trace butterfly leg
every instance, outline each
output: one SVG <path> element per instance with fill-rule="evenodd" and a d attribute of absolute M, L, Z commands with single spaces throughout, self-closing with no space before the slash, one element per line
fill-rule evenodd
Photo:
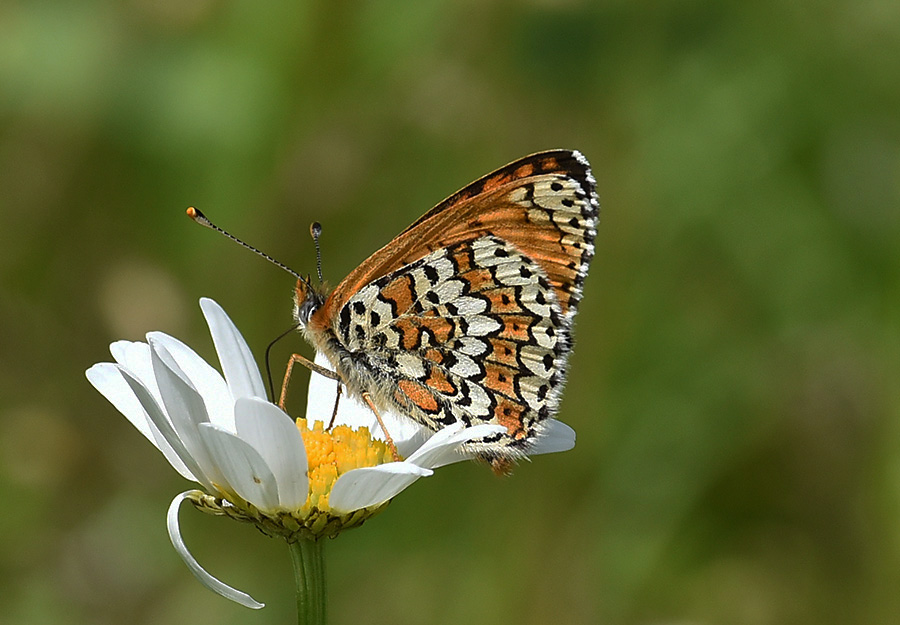
<path fill-rule="evenodd" d="M 340 376 L 336 373 L 311 361 L 303 356 L 295 353 L 291 355 L 286 368 L 285 376 L 283 382 L 278 406 L 284 411 L 287 392 L 294 364 L 299 363 L 311 370 L 313 372 L 321 375 L 329 379 L 341 381 Z"/>
<path fill-rule="evenodd" d="M 337 385 L 335 401 L 332 415 L 327 430 L 331 430 L 335 422 L 338 410 L 339 403 L 342 392 L 342 385 L 339 381 Z"/>
<path fill-rule="evenodd" d="M 361 395 L 363 400 L 365 401 L 374 414 L 383 432 L 388 446 L 391 451 L 393 459 L 396 462 L 401 461 L 401 458 L 391 437 L 377 409 L 368 392 L 364 391 Z"/>

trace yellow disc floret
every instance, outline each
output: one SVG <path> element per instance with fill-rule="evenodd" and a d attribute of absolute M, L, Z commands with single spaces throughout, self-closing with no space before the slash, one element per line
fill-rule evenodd
<path fill-rule="evenodd" d="M 248 502 L 231 494 L 227 497 L 211 495 L 198 490 L 191 491 L 187 498 L 200 510 L 213 515 L 226 516 L 253 524 L 265 534 L 284 537 L 289 543 L 301 538 L 309 540 L 335 536 L 343 530 L 358 526 L 385 508 L 388 502 L 347 513 L 339 513 L 329 508 L 328 498 L 335 481 L 343 474 L 354 469 L 392 462 L 391 452 L 384 442 L 372 438 L 368 428 L 364 427 L 354 430 L 347 426 L 338 426 L 326 431 L 322 422 L 316 420 L 310 429 L 306 420 L 301 418 L 295 422 L 303 438 L 308 463 L 309 495 L 303 506 L 297 510 L 261 511 Z"/>
<path fill-rule="evenodd" d="M 301 511 L 307 511 L 314 508 L 321 510 L 328 510 L 328 496 L 335 481 L 343 474 L 354 469 L 379 465 L 391 461 L 390 451 L 384 443 L 371 437 L 368 428 L 364 427 L 354 430 L 347 426 L 336 426 L 329 431 L 325 430 L 323 422 L 315 421 L 311 430 L 305 419 L 299 418 L 297 424 L 303 438 L 307 456 L 310 491 L 309 498 Z"/>

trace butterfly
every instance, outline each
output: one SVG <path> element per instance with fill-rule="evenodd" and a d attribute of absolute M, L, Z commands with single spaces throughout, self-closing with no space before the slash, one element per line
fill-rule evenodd
<path fill-rule="evenodd" d="M 594 249 L 599 210 L 594 178 L 587 160 L 578 151 L 552 150 L 523 157 L 473 182 L 434 207 L 356 268 L 331 291 L 300 278 L 295 289 L 294 315 L 303 337 L 328 359 L 350 396 L 364 399 L 373 411 L 393 411 L 435 431 L 452 424 L 500 424 L 506 431 L 470 443 L 466 449 L 501 472 L 526 453 L 557 413 L 572 345 L 572 326 Z"/>

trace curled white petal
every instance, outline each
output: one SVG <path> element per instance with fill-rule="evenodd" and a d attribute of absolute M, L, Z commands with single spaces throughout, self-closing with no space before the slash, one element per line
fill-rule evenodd
<path fill-rule="evenodd" d="M 167 527 L 170 539 L 176 551 L 193 574 L 204 586 L 224 597 L 249 608 L 256 609 L 262 608 L 265 604 L 258 602 L 249 595 L 225 584 L 207 572 L 196 560 L 188 550 L 180 533 L 178 514 L 181 503 L 185 500 L 191 491 L 185 491 L 174 498 L 169 507 L 167 514 Z"/>
<path fill-rule="evenodd" d="M 552 419 L 547 422 L 541 434 L 527 450 L 527 455 L 533 455 L 553 453 L 567 451 L 575 447 L 576 434 L 573 428 L 562 422 Z"/>
<path fill-rule="evenodd" d="M 329 496 L 329 506 L 339 512 L 349 512 L 386 502 L 420 478 L 432 475 L 433 471 L 408 462 L 396 462 L 376 466 L 354 469 L 339 477 L 335 483 Z"/>
<path fill-rule="evenodd" d="M 232 321 L 218 303 L 208 298 L 201 298 L 200 305 L 209 327 L 225 378 L 234 399 L 241 397 L 266 397 L 266 392 L 259 369 L 245 340 Z"/>

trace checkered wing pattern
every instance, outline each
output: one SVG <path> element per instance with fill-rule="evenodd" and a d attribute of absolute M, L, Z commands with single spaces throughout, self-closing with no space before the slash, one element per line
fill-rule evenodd
<path fill-rule="evenodd" d="M 577 152 L 559 151 L 528 156 L 470 185 L 433 209 L 348 276 L 314 316 L 310 327 L 328 338 L 319 342 L 343 376 L 351 393 L 367 390 L 379 405 L 394 409 L 434 430 L 453 423 L 495 423 L 505 425 L 507 433 L 471 444 L 470 450 L 491 461 L 518 457 L 541 434 L 542 424 L 556 415 L 570 351 L 573 319 L 594 247 L 598 209 L 593 180 L 586 162 Z"/>

